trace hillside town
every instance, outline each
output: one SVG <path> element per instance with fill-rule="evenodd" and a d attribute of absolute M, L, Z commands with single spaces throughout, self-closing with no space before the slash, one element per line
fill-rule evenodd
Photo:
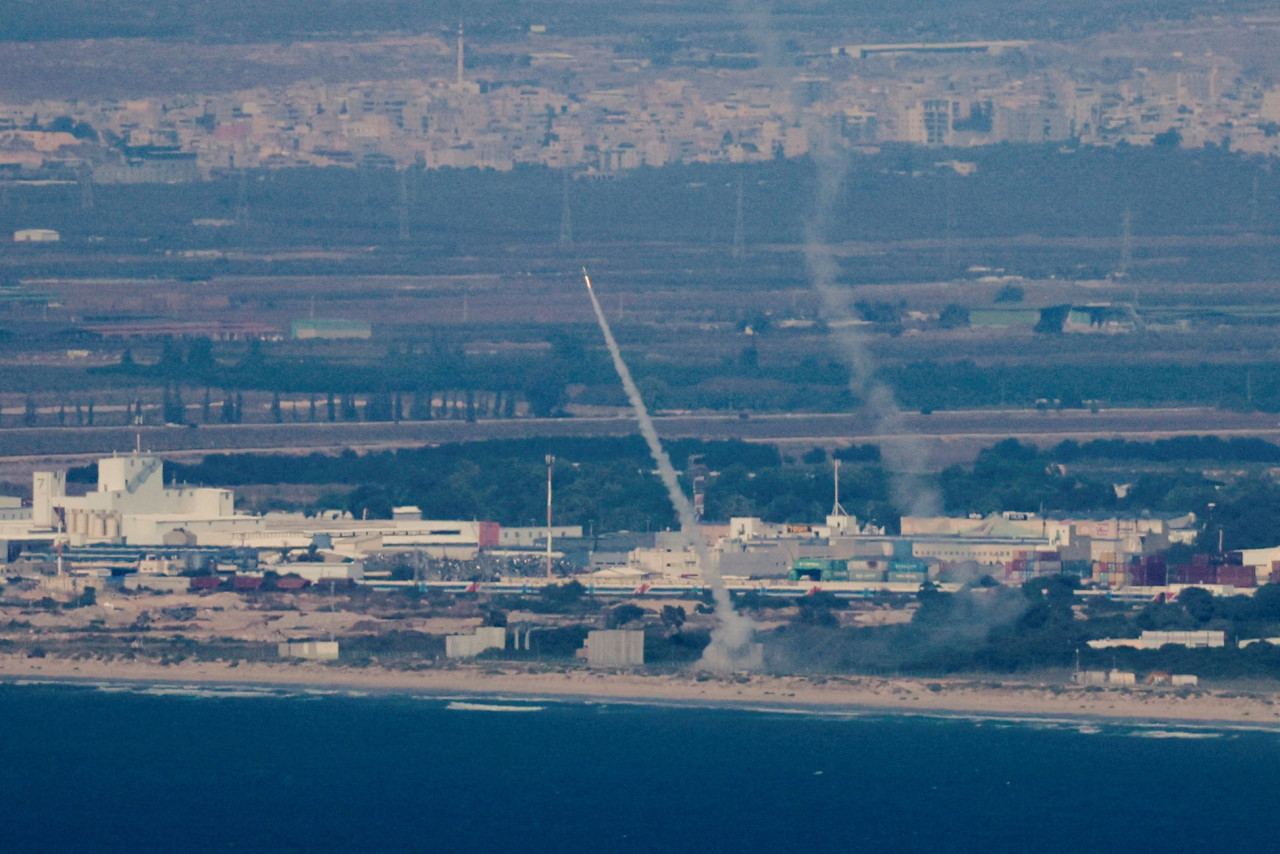
<path fill-rule="evenodd" d="M 225 91 L 168 91 L 131 96 L 13 101 L 0 94 L 0 166 L 20 174 L 44 169 L 89 170 L 99 183 L 199 181 L 216 170 L 313 166 L 511 169 L 528 164 L 600 174 L 672 164 L 753 162 L 805 156 L 822 140 L 870 152 L 887 143 L 959 148 L 1006 143 L 1217 146 L 1241 153 L 1280 154 L 1280 86 L 1246 56 L 1180 48 L 1198 43 L 1198 33 L 1151 26 L 1128 41 L 1113 37 L 1077 43 L 1006 41 L 887 43 L 805 42 L 783 67 L 758 52 L 719 52 L 683 42 L 658 47 L 638 39 L 563 37 L 534 24 L 524 36 L 469 44 L 462 29 L 453 40 L 434 33 L 354 43 L 301 43 L 258 47 L 254 59 L 286 69 L 310 60 L 340 71 L 361 61 L 380 64 L 385 73 L 358 80 L 301 79 Z M 1229 44 L 1235 28 L 1274 30 L 1273 20 L 1205 25 Z"/>

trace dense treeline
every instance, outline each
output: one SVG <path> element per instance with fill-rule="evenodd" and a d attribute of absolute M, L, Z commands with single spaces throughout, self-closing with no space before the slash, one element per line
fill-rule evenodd
<path fill-rule="evenodd" d="M 1225 463 L 1280 463 L 1280 446 L 1255 437 L 1236 437 L 1225 439 L 1215 436 L 1180 436 L 1148 442 L 1114 439 L 1101 439 L 1080 443 L 1068 440 L 1052 448 L 1049 453 L 1052 459 L 1065 463 L 1086 459 L 1163 462 L 1203 460 Z"/>
<path fill-rule="evenodd" d="M 207 0 L 196 12 L 190 4 L 173 0 L 120 0 L 108 4 L 87 0 L 62 0 L 58 15 L 41 14 L 31 3 L 8 0 L 0 5 L 0 39 L 16 41 L 132 37 L 250 42 L 397 31 L 449 31 L 455 7 L 391 0 L 293 0 L 262 7 L 234 0 Z M 1143 0 L 1111 0 L 1075 7 L 1039 0 L 943 2 L 939 0 L 904 5 L 880 0 L 858 4 L 856 26 L 901 40 L 918 41 L 993 38 L 1070 39 L 1156 19 L 1185 20 L 1205 13 L 1203 4 L 1194 0 L 1166 0 L 1157 6 Z M 679 21 L 678 35 L 687 37 L 693 19 L 699 22 L 695 31 L 710 31 L 716 41 L 735 36 L 743 22 L 731 9 L 715 20 L 720 5 L 690 0 L 663 2 L 648 0 L 616 6 L 581 0 L 475 0 L 467 5 L 468 34 L 513 37 L 532 22 L 545 23 L 557 34 L 611 34 L 633 31 L 637 14 L 649 24 L 646 55 L 669 63 L 678 42 L 672 23 Z M 838 27 L 848 22 L 848 6 L 828 0 L 806 5 L 804 18 L 817 28 Z M 1264 0 L 1221 0 L 1213 10 L 1222 15 L 1270 9 Z M 791 10 L 784 4 L 764 4 L 782 14 Z M 750 49 L 750 43 L 735 38 L 736 49 Z M 797 26 L 795 15 L 787 23 Z"/>
<path fill-rule="evenodd" d="M 429 447 L 360 454 L 348 451 L 336 457 L 317 453 L 306 456 L 254 454 L 212 454 L 195 465 L 169 464 L 167 468 L 177 480 L 233 486 L 261 483 L 307 483 L 311 484 L 385 482 L 411 470 L 439 470 L 460 463 L 488 466 L 515 459 L 530 459 L 542 466 L 546 453 L 572 464 L 618 462 L 651 464 L 650 454 L 641 436 L 619 437 L 553 437 L 533 439 L 509 439 L 447 444 Z M 696 455 L 707 468 L 718 469 L 736 465 L 760 468 L 781 465 L 781 458 L 773 446 L 733 441 L 709 441 L 677 439 L 666 442 L 667 452 L 679 465 Z M 91 469 L 78 469 L 78 476 L 87 476 Z"/>
<path fill-rule="evenodd" d="M 1085 408 L 1091 406 L 1174 404 L 1201 405 L 1280 411 L 1280 363 L 1192 365 L 1127 363 L 1109 364 L 997 365 L 979 366 L 967 361 L 944 363 L 928 361 L 884 368 L 882 374 L 907 409 L 944 410 L 977 406 L 1040 406 L 1046 408 Z"/>
<path fill-rule="evenodd" d="M 1280 484 L 1270 477 L 1250 475 L 1228 483 L 1212 480 L 1198 472 L 1176 467 L 1138 473 L 1119 490 L 1111 479 L 1103 481 L 1057 462 L 1054 452 L 1045 452 L 1009 439 L 981 452 L 972 467 L 953 466 L 940 473 L 939 483 L 947 510 L 954 513 L 991 513 L 1005 510 L 1038 511 L 1141 513 L 1147 511 L 1196 514 L 1205 526 L 1199 548 L 1216 551 L 1220 531 L 1225 550 L 1268 547 L 1280 543 Z"/>
<path fill-rule="evenodd" d="M 554 474 L 556 517 L 559 524 L 579 524 L 595 530 L 659 530 L 675 525 L 674 513 L 642 439 L 635 436 L 619 438 L 559 438 L 474 442 L 362 454 L 292 456 L 251 454 L 209 455 L 196 465 L 170 464 L 167 469 L 175 481 L 232 487 L 256 484 L 303 484 L 332 486 L 332 492 L 302 510 L 342 509 L 362 517 L 387 518 L 394 506 L 419 505 L 427 518 L 487 519 L 511 526 L 537 524 L 545 513 L 545 454 L 557 456 Z M 832 503 L 831 470 L 822 451 L 810 456 L 811 464 L 785 464 L 774 447 L 736 441 L 670 440 L 665 446 L 676 465 L 685 469 L 686 492 L 692 491 L 688 467 L 695 464 L 709 472 L 705 486 L 706 518 L 721 520 L 734 516 L 757 516 L 777 522 L 812 522 L 824 518 Z M 841 501 L 853 513 L 894 530 L 898 521 L 889 501 L 888 477 L 878 465 L 854 462 L 841 468 Z M 71 470 L 70 480 L 89 483 L 97 477 L 93 467 Z M 878 456 L 873 447 L 863 446 L 847 454 L 867 460 Z"/>
<path fill-rule="evenodd" d="M 772 633 L 772 651 L 780 668 L 804 672 L 906 673 L 932 675 L 971 672 L 1006 673 L 1068 667 L 1078 661 L 1082 668 L 1191 673 L 1206 677 L 1280 677 L 1280 648 L 1258 643 L 1241 650 L 1234 647 L 1239 639 L 1280 636 L 1280 585 L 1264 585 L 1254 595 L 1216 598 L 1201 588 L 1188 588 L 1173 602 L 1155 602 L 1136 608 L 1100 599 L 1087 606 L 1087 619 L 1079 619 L 1073 609 L 1075 580 L 1064 577 L 1038 578 L 1017 589 L 994 584 L 966 588 L 951 595 L 926 586 L 919 594 L 919 606 L 909 624 L 872 628 L 838 628 L 830 609 L 841 607 L 833 596 L 803 605 L 796 620 Z M 1089 640 L 1108 637 L 1135 637 L 1146 630 L 1222 630 L 1229 640 L 1226 648 L 1190 650 L 1176 645 L 1149 651 L 1120 648 L 1095 651 L 1086 645 Z"/>
<path fill-rule="evenodd" d="M 114 385 L 141 384 L 265 391 L 283 394 L 424 396 L 447 391 L 484 395 L 497 401 L 500 415 L 517 400 L 527 403 L 531 415 L 556 415 L 567 402 L 613 405 L 626 403 L 605 352 L 594 340 L 572 330 L 556 329 L 544 334 L 551 347 L 544 353 L 516 357 L 466 354 L 460 347 L 435 344 L 389 348 L 381 358 L 370 362 L 348 362 L 284 355 L 270 345 L 256 344 L 234 361 L 215 360 L 208 341 L 164 342 L 159 358 L 147 365 L 127 355 L 120 364 L 90 370 L 86 378 L 100 378 Z M 880 373 L 904 408 L 924 411 L 1003 406 L 1052 409 L 1131 405 L 1183 404 L 1280 412 L 1280 363 L 1236 364 L 978 365 L 968 361 L 941 363 L 929 361 L 883 367 Z M 848 369 L 838 362 L 807 357 L 795 363 L 780 361 L 765 365 L 745 358 L 701 361 L 633 360 L 637 382 L 651 408 L 786 411 L 844 411 L 861 403 L 850 390 Z M 59 379 L 46 373 L 14 378 L 14 389 L 36 388 Z M 401 417 L 422 419 L 405 402 Z"/>

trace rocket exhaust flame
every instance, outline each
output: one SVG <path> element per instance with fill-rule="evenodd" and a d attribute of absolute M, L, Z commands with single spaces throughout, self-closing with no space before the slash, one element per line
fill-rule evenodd
<path fill-rule="evenodd" d="M 745 669 L 732 664 L 743 661 L 754 633 L 754 626 L 750 620 L 733 608 L 731 596 L 725 587 L 718 566 L 702 537 L 693 507 L 681 488 L 669 457 L 662 445 L 640 393 L 625 362 L 592 286 L 591 281 L 584 268 L 583 276 L 592 305 L 611 357 L 652 457 L 657 465 L 660 478 L 678 515 L 682 534 L 687 542 L 694 548 L 701 574 L 711 588 L 718 625 L 712 633 L 710 646 L 704 655 L 703 663 L 721 666 L 727 661 L 733 669 Z"/>

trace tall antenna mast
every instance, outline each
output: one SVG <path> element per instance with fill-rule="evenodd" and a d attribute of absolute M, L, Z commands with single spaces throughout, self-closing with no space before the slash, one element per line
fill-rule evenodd
<path fill-rule="evenodd" d="M 833 459 L 833 471 L 834 499 L 832 513 L 833 516 L 848 516 L 847 511 L 842 507 L 839 497 L 839 473 L 841 462 L 839 459 Z"/>
<path fill-rule="evenodd" d="M 552 566 L 552 519 L 553 475 L 555 456 L 548 454 L 545 458 L 547 469 L 547 494 L 546 517 L 546 545 L 545 566 L 546 576 L 549 580 L 553 577 Z"/>

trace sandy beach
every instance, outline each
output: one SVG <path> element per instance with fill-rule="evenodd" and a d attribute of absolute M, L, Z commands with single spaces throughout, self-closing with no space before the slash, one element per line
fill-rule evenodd
<path fill-rule="evenodd" d="M 788 708 L 805 707 L 907 713 L 1119 719 L 1190 724 L 1223 724 L 1280 727 L 1280 694 L 1211 690 L 1092 689 L 1002 680 L 998 682 L 845 676 L 813 677 L 657 675 L 577 669 L 529 670 L 497 664 L 397 671 L 376 666 L 354 668 L 313 663 L 256 663 L 186 662 L 168 665 L 142 660 L 32 658 L 0 655 L 0 683 L 30 680 L 68 680 L 157 683 L 189 685 L 255 685 L 288 688 L 335 688 L 374 692 L 452 695 L 461 694 L 570 700 L 590 698 L 631 702 L 665 702 Z"/>

